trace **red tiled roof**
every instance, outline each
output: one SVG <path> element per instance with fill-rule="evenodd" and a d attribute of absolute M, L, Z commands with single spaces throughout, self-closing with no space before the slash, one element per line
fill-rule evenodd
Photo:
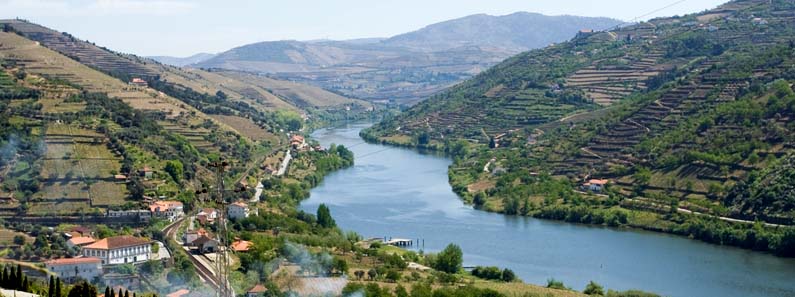
<path fill-rule="evenodd" d="M 248 293 L 263 293 L 268 291 L 268 289 L 264 286 L 262 284 L 258 284 L 248 291 Z"/>
<path fill-rule="evenodd" d="M 79 245 L 91 243 L 95 242 L 96 240 L 90 237 L 82 236 L 78 237 L 73 237 L 67 241 L 75 245 Z"/>
<path fill-rule="evenodd" d="M 178 207 L 182 207 L 183 203 L 179 201 L 156 201 L 149 205 L 149 207 L 151 212 L 160 211 L 165 211 L 172 208 Z"/>
<path fill-rule="evenodd" d="M 608 183 L 609 181 L 610 180 L 602 179 L 590 179 L 588 183 L 596 185 L 604 185 Z"/>
<path fill-rule="evenodd" d="M 232 205 L 244 208 L 248 208 L 248 205 L 245 203 L 241 201 L 237 201 L 239 202 L 235 202 L 230 205 L 230 206 Z"/>
<path fill-rule="evenodd" d="M 81 257 L 79 258 L 65 258 L 55 259 L 45 262 L 47 266 L 48 265 L 52 265 L 56 266 L 63 265 L 73 265 L 77 264 L 96 263 L 101 263 L 101 260 L 99 258 L 91 257 Z"/>
<path fill-rule="evenodd" d="M 176 291 L 166 295 L 166 297 L 180 297 L 190 293 L 190 291 L 186 289 L 183 289 Z"/>
<path fill-rule="evenodd" d="M 232 243 L 231 248 L 235 251 L 239 252 L 243 252 L 248 251 L 253 244 L 249 241 L 239 240 Z"/>
<path fill-rule="evenodd" d="M 84 247 L 84 248 L 89 249 L 101 249 L 105 250 L 114 249 L 132 246 L 142 245 L 151 243 L 150 241 L 145 239 L 132 236 L 116 236 L 102 239 Z"/>

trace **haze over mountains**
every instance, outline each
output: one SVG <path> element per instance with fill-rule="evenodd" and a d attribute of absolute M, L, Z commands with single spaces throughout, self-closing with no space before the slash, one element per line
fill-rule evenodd
<path fill-rule="evenodd" d="M 419 30 L 384 39 L 373 38 L 344 41 L 268 41 L 241 46 L 219 54 L 214 57 L 191 65 L 200 68 L 215 68 L 264 73 L 274 77 L 312 84 L 348 96 L 371 100 L 393 100 L 399 102 L 416 102 L 480 72 L 517 53 L 570 39 L 581 29 L 602 30 L 623 23 L 616 19 L 567 16 L 547 16 L 534 13 L 520 12 L 504 16 L 474 15 L 430 25 Z M 158 59 L 165 63 L 170 63 L 163 59 Z"/>
<path fill-rule="evenodd" d="M 200 53 L 185 57 L 159 56 L 155 56 L 147 57 L 157 61 L 161 63 L 179 67 L 182 67 L 190 64 L 199 63 L 212 58 L 216 55 L 215 54 L 207 53 Z"/>

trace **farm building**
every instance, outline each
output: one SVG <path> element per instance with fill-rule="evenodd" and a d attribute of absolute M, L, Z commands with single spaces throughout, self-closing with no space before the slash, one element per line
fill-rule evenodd
<path fill-rule="evenodd" d="M 110 265 L 145 262 L 149 260 L 151 252 L 151 242 L 145 239 L 132 236 L 118 236 L 105 238 L 83 247 L 82 254 L 87 257 L 98 257 L 101 261 L 101 265 Z"/>
<path fill-rule="evenodd" d="M 78 280 L 85 280 L 92 281 L 102 275 L 102 260 L 95 257 L 81 257 L 79 258 L 65 258 L 52 260 L 45 262 L 45 265 L 48 270 L 67 282 L 74 282 Z"/>

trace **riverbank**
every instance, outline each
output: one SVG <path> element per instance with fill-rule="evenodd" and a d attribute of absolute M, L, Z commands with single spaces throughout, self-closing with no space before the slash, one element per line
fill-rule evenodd
<path fill-rule="evenodd" d="M 575 191 L 575 185 L 570 182 L 549 177 L 544 180 L 538 180 L 538 173 L 525 172 L 514 177 L 514 182 L 525 183 L 536 189 L 524 199 L 516 198 L 510 189 L 496 190 L 499 177 L 490 172 L 482 173 L 484 166 L 475 160 L 466 158 L 467 151 L 483 151 L 483 145 L 471 144 L 462 150 L 460 141 L 453 144 L 431 141 L 420 146 L 417 139 L 406 136 L 378 137 L 371 130 L 365 129 L 358 134 L 367 142 L 406 148 L 431 150 L 448 154 L 455 160 L 448 168 L 448 181 L 459 198 L 466 203 L 480 210 L 508 215 L 515 215 L 583 224 L 621 228 L 631 228 L 677 235 L 714 244 L 732 246 L 762 252 L 768 252 L 785 257 L 795 257 L 795 227 L 761 223 L 753 224 L 741 221 L 723 220 L 717 216 L 689 211 L 679 211 L 679 207 L 641 202 L 614 192 L 609 195 L 596 195 Z M 550 194 L 556 199 L 549 199 Z"/>
<path fill-rule="evenodd" d="M 668 296 L 786 296 L 795 294 L 795 285 L 791 281 L 791 275 L 795 275 L 795 260 L 747 250 L 711 244 L 661 232 L 650 232 L 627 226 L 612 228 L 592 224 L 568 223 L 561 220 L 541 220 L 526 216 L 506 215 L 474 209 L 452 191 L 447 170 L 457 167 L 439 153 L 362 142 L 358 132 L 370 123 L 355 123 L 318 131 L 311 136 L 323 145 L 334 143 L 343 144 L 356 153 L 355 166 L 328 175 L 324 182 L 312 190 L 311 197 L 300 205 L 305 212 L 313 211 L 321 204 L 327 205 L 341 228 L 356 231 L 366 237 L 420 238 L 423 245 L 415 245 L 415 251 L 438 252 L 451 242 L 460 244 L 464 252 L 464 266 L 495 266 L 513 269 L 518 277 L 529 283 L 544 284 L 552 277 L 579 291 L 591 280 L 615 290 L 627 290 L 638 288 Z M 628 221 L 635 219 L 630 211 L 618 209 L 629 214 Z"/>

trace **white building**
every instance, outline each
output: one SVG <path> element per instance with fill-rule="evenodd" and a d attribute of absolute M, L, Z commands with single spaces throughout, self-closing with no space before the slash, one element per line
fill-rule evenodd
<path fill-rule="evenodd" d="M 212 223 L 218 218 L 218 210 L 217 210 L 213 208 L 204 208 L 196 215 L 197 221 L 198 219 L 201 224 L 205 224 Z"/>
<path fill-rule="evenodd" d="M 227 209 L 227 214 L 230 219 L 239 219 L 246 218 L 250 215 L 250 210 L 249 205 L 243 202 L 236 202 L 231 204 L 230 204 Z"/>
<path fill-rule="evenodd" d="M 149 260 L 151 252 L 151 242 L 145 239 L 132 236 L 117 236 L 99 240 L 92 244 L 83 247 L 82 254 L 87 257 L 96 257 L 100 259 L 102 265 L 109 265 L 144 262 Z"/>
<path fill-rule="evenodd" d="M 83 257 L 79 258 L 65 258 L 52 260 L 45 262 L 45 265 L 48 270 L 67 282 L 74 282 L 80 279 L 91 281 L 101 276 L 102 272 L 102 260 L 95 257 Z"/>
<path fill-rule="evenodd" d="M 184 210 L 182 202 L 176 201 L 156 201 L 149 205 L 150 211 L 153 217 L 164 218 L 171 222 L 175 221 L 184 215 Z"/>
<path fill-rule="evenodd" d="M 143 209 L 139 209 L 137 210 L 117 210 L 119 211 L 112 210 L 108 210 L 107 217 L 114 218 L 137 218 L 141 221 L 149 221 L 153 213 L 149 210 Z"/>

